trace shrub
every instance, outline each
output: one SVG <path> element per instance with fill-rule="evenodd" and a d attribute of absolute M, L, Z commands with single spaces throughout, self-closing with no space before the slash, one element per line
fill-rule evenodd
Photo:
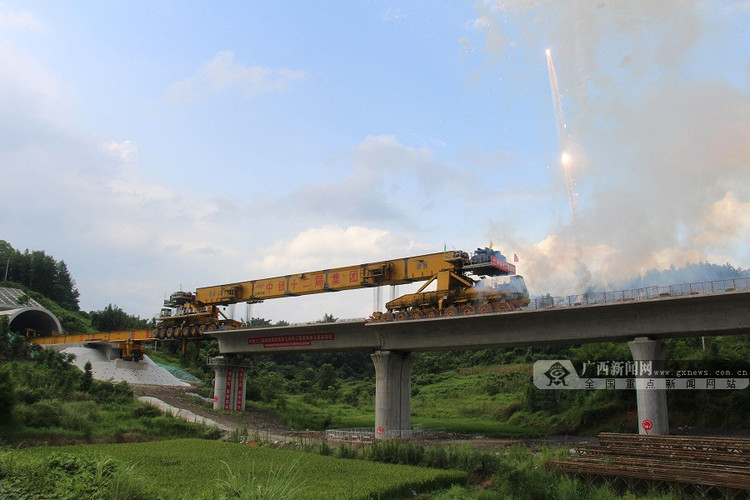
<path fill-rule="evenodd" d="M 397 464 L 423 466 L 445 469 L 457 469 L 482 478 L 491 476 L 498 471 L 498 460 L 495 454 L 472 449 L 467 447 L 450 446 L 446 448 L 435 446 L 427 447 L 414 443 L 389 440 L 374 443 L 362 449 L 363 458 L 373 461 Z"/>
<path fill-rule="evenodd" d="M 151 418 L 156 417 L 161 415 L 162 413 L 156 406 L 140 401 L 136 401 L 133 405 L 132 417 L 137 418 Z"/>
<path fill-rule="evenodd" d="M 7 425 L 12 423 L 13 410 L 18 400 L 15 388 L 15 383 L 9 369 L 5 366 L 0 366 L 0 425 Z"/>
<path fill-rule="evenodd" d="M 87 361 L 84 366 L 84 373 L 80 381 L 80 390 L 84 392 L 88 392 L 91 388 L 93 381 L 92 365 L 90 361 Z"/>
<path fill-rule="evenodd" d="M 240 443 L 245 443 L 248 441 L 249 433 L 247 427 L 237 428 L 232 431 L 227 438 L 227 442 Z"/>
<path fill-rule="evenodd" d="M 352 459 L 356 459 L 358 454 L 356 449 L 351 446 L 349 446 L 342 442 L 337 448 L 335 456 L 339 458 Z"/>
<path fill-rule="evenodd" d="M 225 478 L 216 481 L 218 497 L 245 499 L 272 499 L 276 500 L 295 499 L 305 490 L 305 483 L 298 468 L 299 458 L 286 466 L 272 466 L 266 476 L 256 475 L 254 462 L 249 471 L 232 469 L 226 462 L 222 462 L 225 467 Z"/>
<path fill-rule="evenodd" d="M 31 405 L 20 407 L 19 416 L 22 424 L 31 427 L 53 427 L 60 426 L 62 419 L 60 402 L 49 400 L 42 400 Z"/>
<path fill-rule="evenodd" d="M 133 466 L 126 467 L 116 460 L 106 457 L 83 457 L 67 453 L 53 452 L 55 453 L 31 463 L 20 464 L 13 453 L 5 453 L 0 456 L 0 492 L 7 498 L 89 498 L 94 499 L 117 498 L 126 498 L 136 500 L 154 498 L 145 482 L 135 474 Z"/>
<path fill-rule="evenodd" d="M 116 384 L 95 380 L 91 384 L 90 393 L 96 402 L 103 403 L 109 403 L 126 404 L 132 402 L 134 396 L 133 391 L 127 382 L 123 381 Z"/>
<path fill-rule="evenodd" d="M 93 428 L 93 424 L 101 420 L 99 409 L 96 403 L 92 401 L 78 401 L 72 402 L 60 403 L 60 425 L 65 428 L 78 431 L 85 431 L 89 436 Z"/>

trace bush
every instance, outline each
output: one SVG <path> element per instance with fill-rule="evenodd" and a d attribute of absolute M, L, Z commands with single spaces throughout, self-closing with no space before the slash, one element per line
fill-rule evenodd
<path fill-rule="evenodd" d="M 356 449 L 351 446 L 349 446 L 342 442 L 337 448 L 335 456 L 339 458 L 352 459 L 356 459 L 358 454 Z"/>
<path fill-rule="evenodd" d="M 15 383 L 7 365 L 0 366 L 0 425 L 7 425 L 12 423 L 13 410 L 18 400 L 15 388 Z"/>
<path fill-rule="evenodd" d="M 93 430 L 93 425 L 101 420 L 98 407 L 93 401 L 75 401 L 43 400 L 30 405 L 19 406 L 17 410 L 17 416 L 20 423 L 28 427 L 49 429 L 47 428 L 60 427 L 74 431 L 83 431 L 88 437 Z"/>
<path fill-rule="evenodd" d="M 170 414 L 165 414 L 152 418 L 143 420 L 149 433 L 155 435 L 164 437 L 177 438 L 193 437 L 203 439 L 214 440 L 219 439 L 222 435 L 222 431 L 216 426 L 211 427 L 195 423 L 191 423 L 175 417 Z"/>
<path fill-rule="evenodd" d="M 19 419 L 22 424 L 31 427 L 55 427 L 60 426 L 62 420 L 61 411 L 61 406 L 58 401 L 48 400 L 42 400 L 31 405 L 19 407 Z"/>
<path fill-rule="evenodd" d="M 93 429 L 93 424 L 101 420 L 99 409 L 96 403 L 92 401 L 78 401 L 74 402 L 69 402 L 61 403 L 60 420 L 61 427 L 77 431 L 85 431 L 87 435 L 90 435 Z"/>
<path fill-rule="evenodd" d="M 89 392 L 96 402 L 103 403 L 108 403 L 127 404 L 132 402 L 134 397 L 133 391 L 127 382 L 123 381 L 117 384 L 95 380 L 94 379 Z"/>
<path fill-rule="evenodd" d="M 142 418 L 151 418 L 160 416 L 162 413 L 156 406 L 140 401 L 135 401 L 133 407 L 132 416 L 137 419 Z"/>
<path fill-rule="evenodd" d="M 134 474 L 132 466 L 126 467 L 119 462 L 107 457 L 82 457 L 67 453 L 55 453 L 32 464 L 17 465 L 13 453 L 4 453 L 0 458 L 0 493 L 7 498 L 88 498 L 92 499 L 125 498 L 136 500 L 154 498 L 145 482 Z"/>
<path fill-rule="evenodd" d="M 294 499 L 305 490 L 305 482 L 298 467 L 299 458 L 285 466 L 272 466 L 270 471 L 265 477 L 255 473 L 254 463 L 250 470 L 235 470 L 225 462 L 221 462 L 225 465 L 225 479 L 220 479 L 216 481 L 218 497 L 229 498 L 254 499 Z"/>
<path fill-rule="evenodd" d="M 374 443 L 362 449 L 363 458 L 373 461 L 405 465 L 427 466 L 435 468 L 460 470 L 481 478 L 490 477 L 498 471 L 498 460 L 495 454 L 471 449 L 467 447 L 452 446 L 445 448 L 437 446 L 427 447 L 414 443 L 389 440 Z"/>

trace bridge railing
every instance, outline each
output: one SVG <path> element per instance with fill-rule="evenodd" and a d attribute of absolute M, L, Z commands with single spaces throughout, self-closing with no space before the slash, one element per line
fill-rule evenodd
<path fill-rule="evenodd" d="M 333 442 L 364 443 L 371 443 L 375 441 L 375 428 L 345 428 L 343 429 L 330 429 L 326 430 L 326 440 Z"/>
<path fill-rule="evenodd" d="M 611 303 L 627 301 L 652 300 L 661 298 L 703 294 L 719 294 L 729 292 L 750 290 L 750 278 L 736 278 L 723 280 L 678 284 L 666 286 L 654 286 L 618 291 L 596 292 L 559 297 L 541 297 L 532 299 L 528 309 L 543 309 L 555 307 L 568 307 Z"/>
<path fill-rule="evenodd" d="M 377 435 L 374 428 L 357 428 L 329 429 L 325 432 L 327 441 L 334 442 L 358 443 L 363 444 L 372 443 L 378 440 L 384 440 L 395 439 L 399 440 L 426 439 L 442 436 L 446 436 L 447 432 L 445 428 L 422 428 L 416 425 L 414 429 L 406 430 L 390 430 Z"/>

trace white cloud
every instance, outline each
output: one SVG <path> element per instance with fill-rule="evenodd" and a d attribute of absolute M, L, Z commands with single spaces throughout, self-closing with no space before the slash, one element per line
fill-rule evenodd
<path fill-rule="evenodd" d="M 406 13 L 400 8 L 388 8 L 381 16 L 384 21 L 388 22 L 392 21 L 396 21 L 410 17 L 410 14 Z"/>
<path fill-rule="evenodd" d="M 270 277 L 392 259 L 437 251 L 412 240 L 410 236 L 375 227 L 324 225 L 302 230 L 290 238 L 277 241 L 269 246 L 258 247 L 256 251 L 257 259 L 250 259 L 243 269 L 242 276 L 236 274 L 231 281 L 266 278 Z M 325 312 L 341 318 L 366 317 L 373 312 L 373 289 L 363 289 L 334 294 L 326 294 L 269 301 L 262 304 L 253 305 L 251 315 L 274 320 L 299 321 L 308 321 L 322 318 Z M 236 317 L 245 317 L 247 313 L 240 304 L 235 313 Z M 388 292 L 381 292 L 381 299 L 387 299 Z M 215 281 L 203 285 L 220 283 Z M 405 287 L 398 293 L 405 293 Z"/>
<path fill-rule="evenodd" d="M 255 210 L 264 210 L 284 214 L 285 218 L 314 225 L 320 219 L 343 225 L 358 224 L 396 224 L 400 229 L 436 224 L 436 219 L 425 214 L 448 199 L 456 199 L 474 202 L 475 196 L 471 188 L 477 184 L 474 172 L 439 161 L 428 148 L 416 148 L 402 144 L 396 137 L 388 135 L 367 137 L 350 152 L 351 165 L 348 174 L 339 180 L 322 181 L 312 185 L 305 185 L 275 200 L 259 199 L 254 202 Z"/>
<path fill-rule="evenodd" d="M 113 302 L 137 315 L 148 316 L 158 310 L 158 298 L 174 284 L 193 278 L 200 284 L 214 281 L 212 270 L 223 271 L 222 264 L 243 262 L 242 253 L 248 247 L 234 227 L 234 218 L 243 213 L 243 206 L 195 193 L 178 192 L 165 183 L 151 179 L 140 169 L 137 144 L 130 140 L 121 141 L 93 136 L 85 131 L 77 120 L 65 87 L 41 64 L 29 56 L 0 45 L 0 66 L 14 67 L 17 71 L 0 73 L 0 114 L 7 118 L 0 122 L 0 163 L 4 180 L 0 185 L 3 209 L 3 238 L 17 248 L 43 249 L 58 259 L 65 260 L 81 291 L 81 305 L 85 310 L 100 309 Z"/>
<path fill-rule="evenodd" d="M 203 64 L 194 75 L 175 83 L 169 88 L 168 95 L 173 102 L 188 102 L 198 96 L 208 93 L 213 93 L 236 89 L 244 93 L 246 98 L 250 98 L 262 93 L 280 92 L 288 89 L 293 81 L 301 79 L 305 76 L 304 71 L 282 68 L 276 69 L 259 66 L 245 66 L 236 62 L 234 53 L 229 51 L 223 51 L 218 53 L 214 59 Z"/>
<path fill-rule="evenodd" d="M 133 314 L 148 317 L 157 312 L 162 295 L 182 286 L 186 289 L 220 283 L 408 255 L 422 249 L 404 234 L 384 229 L 382 225 L 341 225 L 336 219 L 321 227 L 325 214 L 308 212 L 311 207 L 300 203 L 284 205 L 277 211 L 258 211 L 236 200 L 177 190 L 166 181 L 152 179 L 141 169 L 138 146 L 134 141 L 97 137 L 85 132 L 75 120 L 64 89 L 49 72 L 31 58 L 9 51 L 0 51 L 0 58 L 29 70 L 0 76 L 0 89 L 7 90 L 0 99 L 3 115 L 20 117 L 12 125 L 5 123 L 0 158 L 5 176 L 13 174 L 17 180 L 0 184 L 6 216 L 3 238 L 19 248 L 43 249 L 66 262 L 81 292 L 81 307 L 86 310 L 100 309 L 113 302 Z M 354 204 L 362 190 L 357 181 L 388 178 L 371 159 L 378 155 L 395 163 L 391 171 L 423 177 L 430 166 L 440 169 L 427 151 L 404 147 L 392 139 L 366 140 L 358 153 L 353 179 L 338 185 Z M 370 300 L 361 305 L 355 295 L 337 301 L 337 316 L 352 308 L 364 315 Z M 266 246 L 282 224 L 294 235 Z M 307 312 L 309 320 L 323 315 L 312 306 L 303 306 L 298 313 Z M 289 225 L 288 215 L 303 210 L 310 216 Z M 306 319 L 295 312 L 275 312 L 277 319 Z M 256 233 L 255 226 L 267 223 L 272 229 Z M 338 211 L 346 212 L 349 207 L 338 205 Z"/>
<path fill-rule="evenodd" d="M 5 141 L 12 141 L 16 144 L 23 139 L 26 132 L 33 132 L 31 125 L 35 120 L 43 119 L 49 126 L 55 126 L 64 129 L 70 127 L 74 122 L 74 115 L 70 100 L 65 97 L 65 88 L 45 66 L 30 56 L 19 51 L 8 44 L 0 43 L 0 68 L 12 68 L 12 71 L 0 71 L 0 110 L 4 119 L 0 122 L 0 144 Z"/>
<path fill-rule="evenodd" d="M 698 227 L 694 240 L 697 245 L 712 248 L 726 248 L 738 244 L 746 244 L 750 239 L 750 202 L 742 202 L 731 192 L 727 192 L 724 197 L 708 207 Z"/>
<path fill-rule="evenodd" d="M 272 274 L 284 274 L 351 265 L 380 260 L 407 256 L 416 251 L 421 253 L 425 249 L 402 235 L 397 235 L 385 229 L 352 226 L 344 227 L 333 225 L 325 225 L 320 227 L 305 229 L 289 240 L 276 241 L 272 246 L 259 248 L 262 260 L 251 263 L 249 267 L 261 273 L 260 278 Z"/>
<path fill-rule="evenodd" d="M 26 11 L 20 11 L 4 12 L 0 11 L 0 31 L 40 32 L 44 31 L 44 25 L 33 13 Z"/>

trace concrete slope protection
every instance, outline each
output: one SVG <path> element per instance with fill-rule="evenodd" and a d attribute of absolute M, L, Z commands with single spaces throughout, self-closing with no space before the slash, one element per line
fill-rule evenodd
<path fill-rule="evenodd" d="M 154 385 L 187 387 L 191 385 L 179 379 L 164 368 L 159 366 L 146 356 L 139 362 L 127 361 L 120 359 L 108 359 L 107 355 L 99 349 L 82 346 L 71 346 L 61 350 L 63 354 L 74 354 L 73 364 L 83 371 L 86 363 L 90 361 L 93 378 L 104 381 L 110 381 L 116 383 L 124 381 L 130 384 L 139 385 Z"/>

